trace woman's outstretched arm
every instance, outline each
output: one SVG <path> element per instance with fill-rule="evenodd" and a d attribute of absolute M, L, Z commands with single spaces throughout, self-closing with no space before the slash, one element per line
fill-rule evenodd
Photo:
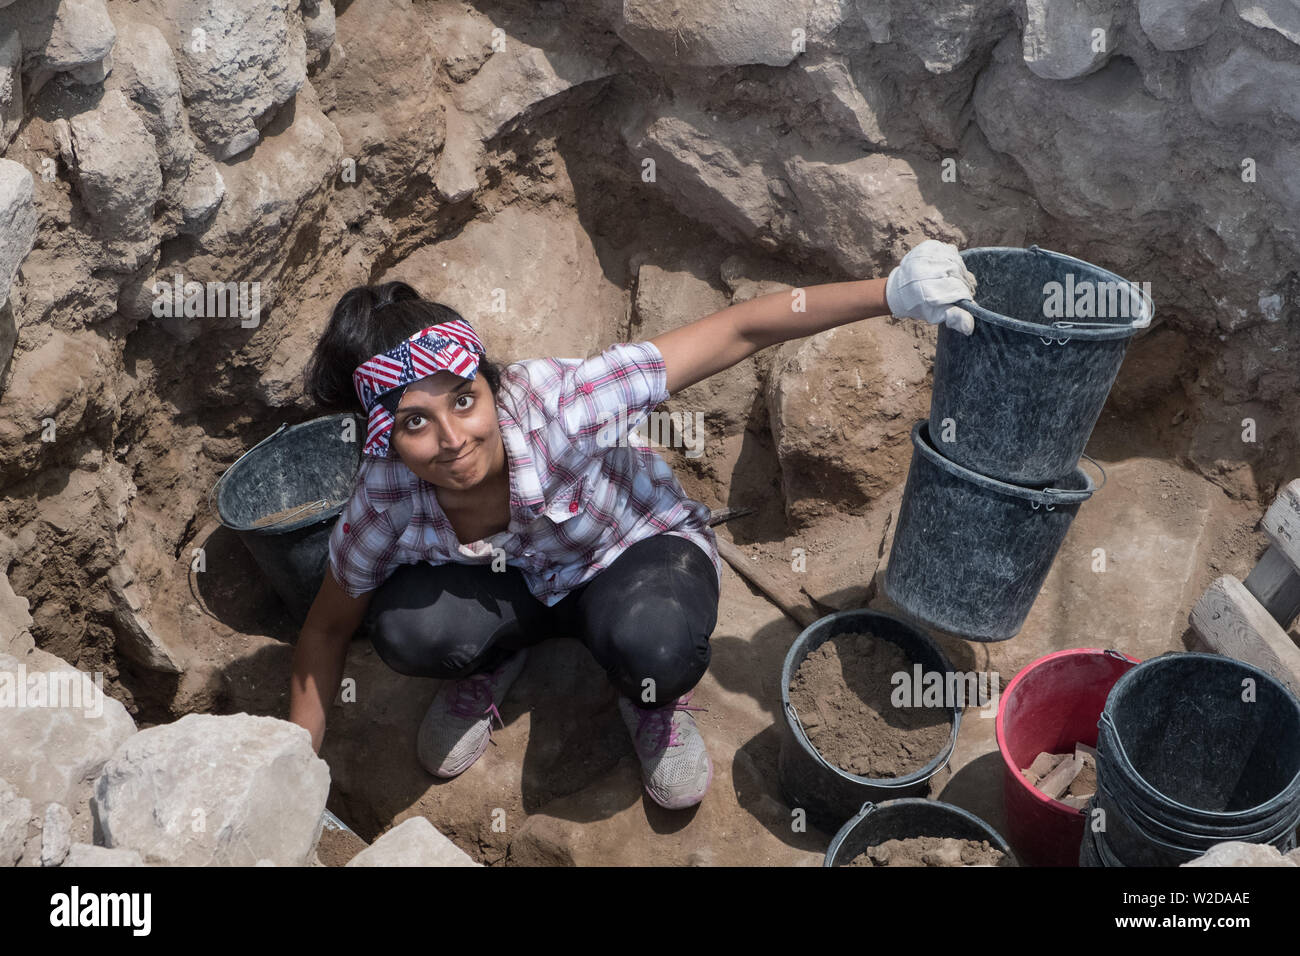
<path fill-rule="evenodd" d="M 890 313 L 885 294 L 886 278 L 822 284 L 767 294 L 725 309 L 650 339 L 665 357 L 668 393 L 676 392 L 732 366 L 768 346 L 812 335 L 850 322 Z"/>

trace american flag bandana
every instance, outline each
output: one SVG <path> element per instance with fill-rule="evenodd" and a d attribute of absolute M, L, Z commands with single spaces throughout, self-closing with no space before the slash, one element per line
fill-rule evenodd
<path fill-rule="evenodd" d="M 392 458 L 389 439 L 395 419 L 380 401 L 384 394 L 445 370 L 469 380 L 476 378 L 480 355 L 485 355 L 485 349 L 471 326 L 463 320 L 454 320 L 420 330 L 390 350 L 370 358 L 353 372 L 354 387 L 367 415 L 367 434 L 362 454 L 380 458 Z"/>

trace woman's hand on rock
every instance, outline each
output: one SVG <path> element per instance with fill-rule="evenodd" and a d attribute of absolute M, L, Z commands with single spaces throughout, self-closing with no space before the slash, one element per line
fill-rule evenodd
<path fill-rule="evenodd" d="M 966 268 L 955 245 L 927 239 L 908 252 L 888 277 L 886 287 L 886 300 L 892 315 L 920 319 L 933 324 L 945 324 L 968 336 L 974 331 L 974 319 L 971 313 L 953 304 L 965 299 L 974 299 L 976 279 Z"/>

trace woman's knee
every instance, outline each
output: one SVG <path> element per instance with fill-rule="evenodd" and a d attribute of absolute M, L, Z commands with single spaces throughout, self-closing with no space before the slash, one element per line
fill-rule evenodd
<path fill-rule="evenodd" d="M 465 676 L 480 662 L 496 640 L 519 626 L 511 601 L 514 593 L 500 581 L 487 576 L 494 572 L 476 565 L 402 566 L 377 595 L 371 633 L 373 647 L 387 666 L 405 675 L 443 678 Z"/>
<path fill-rule="evenodd" d="M 610 619 L 608 641 L 617 662 L 617 669 L 631 685 L 636 685 L 638 699 L 666 701 L 675 698 L 696 685 L 707 669 L 711 658 L 710 638 L 716 618 L 716 609 L 709 615 L 705 606 L 692 608 L 675 597 L 671 592 L 661 589 L 656 593 L 644 593 L 631 596 Z"/>

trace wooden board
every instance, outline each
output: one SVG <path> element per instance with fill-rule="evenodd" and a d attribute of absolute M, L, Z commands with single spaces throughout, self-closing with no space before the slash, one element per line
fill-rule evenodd
<path fill-rule="evenodd" d="M 1300 479 L 1295 479 L 1283 488 L 1267 511 L 1261 523 L 1263 528 L 1276 548 L 1286 557 L 1293 568 L 1300 572 Z"/>
<path fill-rule="evenodd" d="M 1294 693 L 1300 696 L 1300 651 L 1278 623 L 1237 578 L 1224 576 L 1217 579 L 1207 590 L 1189 616 L 1190 625 L 1212 651 L 1255 665 L 1284 683 Z"/>

